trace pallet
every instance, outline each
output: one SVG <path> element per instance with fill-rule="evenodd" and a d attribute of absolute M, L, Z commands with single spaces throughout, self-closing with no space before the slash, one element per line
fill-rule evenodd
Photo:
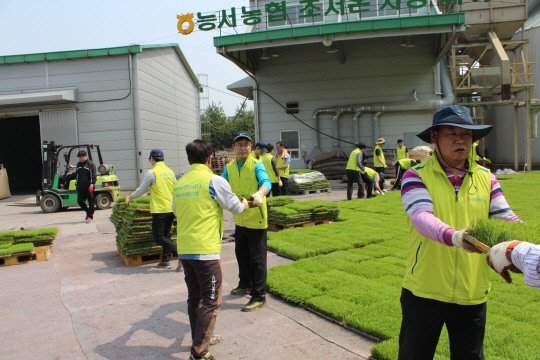
<path fill-rule="evenodd" d="M 162 258 L 162 252 L 157 253 L 153 254 L 137 255 L 130 255 L 125 257 L 117 246 L 117 252 L 120 257 L 126 266 L 135 266 L 153 263 L 160 262 Z M 178 258 L 174 256 L 171 256 L 172 261 Z"/>
<path fill-rule="evenodd" d="M 21 254 L 17 254 L 6 257 L 0 258 L 0 266 L 5 266 L 25 264 L 31 262 L 48 261 L 50 257 L 51 250 L 51 245 L 42 246 L 34 247 L 32 252 Z"/>
<path fill-rule="evenodd" d="M 300 224 L 288 225 L 282 225 L 271 223 L 268 224 L 268 230 L 274 231 L 278 231 L 290 229 L 298 227 L 306 228 L 322 224 L 329 224 L 331 220 L 316 220 L 318 221 L 314 221 Z"/>
<path fill-rule="evenodd" d="M 306 190 L 299 192 L 295 192 L 289 191 L 290 195 L 306 195 L 315 194 L 326 193 L 330 193 L 333 191 L 330 189 L 317 189 L 313 190 Z"/>

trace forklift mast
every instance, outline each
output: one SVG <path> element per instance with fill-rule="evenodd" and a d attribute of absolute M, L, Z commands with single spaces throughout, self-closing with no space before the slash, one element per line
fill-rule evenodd
<path fill-rule="evenodd" d="M 55 145 L 54 141 L 49 142 L 45 141 L 43 143 L 43 163 L 42 170 L 43 168 L 42 181 L 42 190 L 51 188 L 53 183 L 58 161 L 57 156 L 57 149 L 61 147 L 61 145 Z"/>

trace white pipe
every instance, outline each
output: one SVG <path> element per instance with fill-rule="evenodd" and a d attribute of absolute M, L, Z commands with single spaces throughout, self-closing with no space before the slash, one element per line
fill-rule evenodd
<path fill-rule="evenodd" d="M 353 117 L 353 142 L 356 144 L 360 143 L 359 142 L 359 119 L 363 112 L 359 111 L 355 113 Z"/>
<path fill-rule="evenodd" d="M 333 117 L 332 121 L 333 123 L 333 134 L 332 134 L 335 139 L 333 139 L 333 148 L 339 148 L 339 138 L 339 125 L 338 120 L 341 115 L 344 111 L 341 109 L 337 111 Z"/>
<path fill-rule="evenodd" d="M 381 114 L 382 116 L 382 112 L 379 111 L 374 114 L 372 120 L 372 128 L 373 144 L 376 145 L 379 138 L 379 118 Z"/>

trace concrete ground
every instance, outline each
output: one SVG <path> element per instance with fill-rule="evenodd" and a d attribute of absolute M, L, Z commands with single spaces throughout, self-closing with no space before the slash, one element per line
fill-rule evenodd
<path fill-rule="evenodd" d="M 84 213 L 77 209 L 63 211 L 55 214 L 46 214 L 34 205 L 34 196 L 18 196 L 0 201 L 0 231 L 22 228 L 40 228 L 54 226 L 60 230 L 49 261 L 0 268 L 0 336 L 3 340 L 0 346 L 0 359 L 188 359 L 191 342 L 186 304 L 187 292 L 182 273 L 171 270 L 157 269 L 154 264 L 126 268 L 116 252 L 114 228 L 108 219 L 112 210 L 96 211 L 94 223 L 83 223 Z M 216 359 L 368 359 L 373 342 L 275 296 L 269 295 L 266 307 L 251 313 L 240 312 L 240 308 L 249 298 L 229 295 L 230 290 L 237 285 L 237 267 L 234 251 L 234 243 L 223 243 L 222 264 L 224 275 L 224 296 L 215 331 L 224 337 L 223 342 L 210 348 Z M 297 197 L 301 199 L 319 198 L 337 201 L 346 199 L 343 186 L 333 183 L 335 189 L 332 193 Z M 268 267 L 284 264 L 291 261 L 268 252 Z M 226 228 L 230 233 L 233 228 L 232 216 L 227 211 Z"/>

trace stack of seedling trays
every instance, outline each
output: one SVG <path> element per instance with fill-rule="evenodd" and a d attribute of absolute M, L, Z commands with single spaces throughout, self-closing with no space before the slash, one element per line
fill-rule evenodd
<path fill-rule="evenodd" d="M 313 182 L 313 185 L 315 189 L 329 189 L 331 188 L 330 184 L 328 180 L 324 179 L 325 180 L 318 180 Z"/>
<path fill-rule="evenodd" d="M 12 231 L 0 233 L 0 265 L 11 265 L 25 263 L 31 261 L 45 261 L 49 259 L 50 251 L 50 247 L 55 239 L 58 232 L 57 228 L 46 228 L 46 229 L 19 231 Z"/>
<path fill-rule="evenodd" d="M 114 207 L 111 217 L 111 222 L 115 225 L 117 233 L 116 241 L 119 252 L 125 257 L 155 255 L 162 252 L 162 247 L 158 245 L 153 241 L 152 230 L 152 217 L 150 211 L 150 197 L 145 196 L 140 198 L 133 199 L 128 206 L 125 202 L 125 198 L 119 198 Z M 171 230 L 171 239 L 176 240 L 176 219 Z"/>
<path fill-rule="evenodd" d="M 267 198 L 267 208 L 270 209 L 273 207 L 277 207 L 286 205 L 291 203 L 295 201 L 294 200 L 291 196 L 279 196 L 275 197 Z"/>
<path fill-rule="evenodd" d="M 312 203 L 315 207 L 312 213 L 312 220 L 315 221 L 327 220 L 331 221 L 335 221 L 338 219 L 340 211 L 336 203 L 335 202 L 320 200 L 313 200 Z"/>
<path fill-rule="evenodd" d="M 294 225 L 303 224 L 311 221 L 311 213 L 307 212 L 300 212 L 287 206 L 282 206 L 278 207 L 274 207 L 268 211 L 268 218 L 270 222 L 278 225 L 285 226 L 290 226 Z"/>

